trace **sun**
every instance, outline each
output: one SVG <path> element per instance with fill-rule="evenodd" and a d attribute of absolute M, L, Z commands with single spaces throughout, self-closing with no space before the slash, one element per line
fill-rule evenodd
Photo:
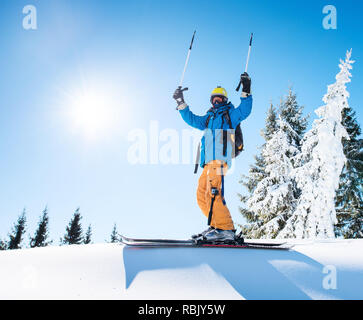
<path fill-rule="evenodd" d="M 104 92 L 92 90 L 86 90 L 77 94 L 73 94 L 69 100 L 67 111 L 68 117 L 69 118 L 72 130 L 84 136 L 85 138 L 95 140 L 103 137 L 115 127 L 115 123 L 118 117 L 117 101 L 112 98 L 112 94 Z"/>

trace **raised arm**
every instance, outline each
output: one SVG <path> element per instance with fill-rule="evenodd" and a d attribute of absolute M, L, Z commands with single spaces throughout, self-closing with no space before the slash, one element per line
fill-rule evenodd
<path fill-rule="evenodd" d="M 181 87 L 178 87 L 174 93 L 173 98 L 176 100 L 177 104 L 177 109 L 180 113 L 184 121 L 189 125 L 193 127 L 198 129 L 203 130 L 206 128 L 206 122 L 208 115 L 202 116 L 195 115 L 189 108 L 189 106 L 185 103 L 183 95 L 183 91 L 187 90 L 185 89 L 181 89 Z"/>
<path fill-rule="evenodd" d="M 183 109 L 179 109 L 179 111 L 184 121 L 189 125 L 200 130 L 202 130 L 206 129 L 206 123 L 208 116 L 209 115 L 201 116 L 196 115 L 190 110 L 189 106 L 187 106 Z"/>
<path fill-rule="evenodd" d="M 233 128 L 236 128 L 239 123 L 244 120 L 250 115 L 252 108 L 252 104 L 253 100 L 251 95 L 247 97 L 241 97 L 241 102 L 239 106 L 237 108 L 230 111 L 230 115 Z"/>
<path fill-rule="evenodd" d="M 252 108 L 252 104 L 253 100 L 251 94 L 251 79 L 247 73 L 246 72 L 241 75 L 241 82 L 243 86 L 242 90 L 241 103 L 236 109 L 232 110 L 231 115 L 230 115 L 233 128 L 236 128 L 239 123 L 244 120 L 250 115 Z"/>

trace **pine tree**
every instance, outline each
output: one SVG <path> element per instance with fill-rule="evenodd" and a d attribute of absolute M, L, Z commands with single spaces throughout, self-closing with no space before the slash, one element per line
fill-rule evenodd
<path fill-rule="evenodd" d="M 115 243 L 120 241 L 119 239 L 119 235 L 117 231 L 117 227 L 115 223 L 111 234 L 110 241 L 110 243 Z"/>
<path fill-rule="evenodd" d="M 281 118 L 292 130 L 287 131 L 288 144 L 292 145 L 301 150 L 301 144 L 302 140 L 307 128 L 308 120 L 309 116 L 303 116 L 303 111 L 304 107 L 299 105 L 297 101 L 297 97 L 290 86 L 287 96 L 281 101 L 278 112 Z M 291 157 L 290 155 L 287 156 Z"/>
<path fill-rule="evenodd" d="M 264 139 L 266 141 L 260 149 L 260 154 L 254 156 L 255 162 L 254 164 L 250 166 L 249 172 L 249 176 L 242 175 L 240 182 L 247 190 L 247 195 L 238 194 L 241 202 L 246 205 L 248 200 L 253 194 L 259 182 L 263 180 L 267 175 L 265 171 L 266 164 L 262 155 L 262 151 L 266 143 L 277 130 L 278 129 L 277 116 L 276 109 L 271 103 L 267 113 L 265 124 L 265 128 L 261 130 L 260 134 Z M 240 226 L 243 234 L 248 237 L 252 237 L 252 231 L 260 224 L 258 216 L 248 208 L 240 207 L 240 212 L 247 222 L 247 225 Z"/>
<path fill-rule="evenodd" d="M 242 203 L 247 204 L 248 199 L 251 197 L 259 182 L 266 176 L 264 159 L 261 154 L 254 156 L 255 162 L 254 164 L 250 166 L 249 172 L 249 176 L 242 175 L 240 182 L 247 190 L 247 195 L 243 195 L 238 193 L 239 198 Z M 249 224 L 254 224 L 258 222 L 258 216 L 256 215 L 247 208 L 239 207 L 240 212 Z M 247 225 L 245 226 L 240 226 L 244 235 L 250 235 L 250 229 Z"/>
<path fill-rule="evenodd" d="M 277 112 L 271 104 L 266 120 L 266 127 L 262 132 L 265 142 L 262 147 L 260 155 L 255 157 L 255 164 L 251 167 L 249 177 L 245 177 L 241 182 L 247 189 L 249 195 L 245 196 L 239 195 L 242 202 L 247 204 L 248 209 L 240 208 L 241 213 L 246 219 L 249 225 L 242 227 L 242 232 L 247 236 L 253 238 L 275 238 L 279 236 L 279 232 L 283 229 L 287 220 L 292 214 L 296 206 L 297 199 L 299 195 L 299 190 L 291 174 L 294 167 L 294 158 L 300 152 L 301 146 L 301 140 L 306 129 L 307 123 L 307 117 L 303 117 L 303 107 L 298 105 L 296 96 L 290 88 L 287 96 L 280 101 L 280 105 Z"/>
<path fill-rule="evenodd" d="M 84 244 L 90 244 L 92 240 L 91 241 L 92 235 L 92 230 L 91 225 L 89 225 L 87 231 L 85 235 Z"/>
<path fill-rule="evenodd" d="M 338 223 L 335 229 L 335 234 L 338 236 L 342 236 L 345 238 L 363 238 L 363 198 L 362 194 L 363 178 L 363 139 L 358 139 L 361 134 L 361 129 L 356 119 L 355 112 L 350 108 L 345 108 L 342 113 L 342 123 L 348 134 L 349 139 L 343 137 L 342 141 L 343 145 L 344 153 L 347 159 L 346 163 L 341 174 L 339 188 L 336 194 L 336 207 Z"/>
<path fill-rule="evenodd" d="M 49 217 L 48 216 L 48 211 L 47 206 L 43 211 L 43 215 L 41 216 L 39 220 L 38 227 L 33 238 L 31 238 L 30 243 L 30 247 L 32 248 L 39 247 L 43 247 L 47 246 L 53 242 L 51 241 L 47 241 L 48 237 L 49 237 L 48 230 Z"/>
<path fill-rule="evenodd" d="M 22 214 L 14 225 L 12 232 L 9 236 L 9 241 L 7 247 L 7 248 L 11 250 L 16 249 L 21 249 L 21 243 L 23 239 L 23 237 L 26 231 L 26 211 L 24 207 Z"/>
<path fill-rule="evenodd" d="M 328 91 L 323 100 L 325 105 L 314 111 L 320 118 L 314 121 L 312 129 L 304 136 L 301 154 L 297 158 L 296 162 L 300 165 L 294 172 L 294 176 L 301 193 L 297 207 L 294 213 L 288 220 L 284 229 L 280 235 L 284 237 L 305 238 L 334 238 L 334 224 L 337 222 L 335 208 L 335 193 L 339 183 L 339 177 L 346 160 L 343 150 L 341 139 L 348 134 L 341 123 L 342 119 L 342 110 L 348 106 L 348 100 L 349 94 L 346 89 L 346 83 L 350 82 L 351 75 L 349 71 L 352 67 L 351 55 L 351 51 L 347 53 L 345 61 L 341 60 L 340 67 L 340 71 L 336 77 L 336 82 L 328 87 Z"/>
<path fill-rule="evenodd" d="M 70 245 L 75 244 L 80 245 L 83 241 L 83 233 L 82 229 L 81 222 L 82 217 L 80 213 L 80 208 L 77 208 L 69 224 L 66 229 L 66 233 L 61 241 L 62 244 Z"/>
<path fill-rule="evenodd" d="M 249 172 L 249 176 L 242 175 L 240 182 L 247 190 L 249 194 L 246 196 L 239 194 L 240 200 L 244 203 L 246 203 L 248 199 L 253 193 L 258 183 L 266 176 L 265 169 L 266 163 L 265 165 L 264 159 L 261 153 L 265 143 L 260 148 L 259 154 L 254 156 L 255 162 L 254 164 L 250 166 Z M 278 128 L 277 121 L 277 115 L 275 107 L 271 103 L 267 113 L 265 124 L 265 128 L 261 130 L 260 135 L 267 141 L 276 132 Z M 244 208 L 240 208 L 241 213 L 249 220 L 250 212 Z"/>
<path fill-rule="evenodd" d="M 254 238 L 276 238 L 285 225 L 286 221 L 291 215 L 295 207 L 296 200 L 294 196 L 294 184 L 291 177 L 291 172 L 293 168 L 292 162 L 289 155 L 294 155 L 298 152 L 297 148 L 289 143 L 288 135 L 293 135 L 292 128 L 280 118 L 279 123 L 279 128 L 270 138 L 265 145 L 262 152 L 266 165 L 265 169 L 266 175 L 258 184 L 252 195 L 247 202 L 248 208 L 258 216 L 258 223 L 253 226 L 253 230 L 251 236 Z"/>
<path fill-rule="evenodd" d="M 297 101 L 297 97 L 290 86 L 287 96 L 283 99 L 281 101 L 278 112 L 282 120 L 288 125 L 291 130 L 286 131 L 288 143 L 298 150 L 298 152 L 294 154 L 287 153 L 288 158 L 291 159 L 292 164 L 294 168 L 298 167 L 300 163 L 298 161 L 298 154 L 301 152 L 302 142 L 307 129 L 309 115 L 304 117 L 303 112 L 304 107 L 299 105 Z M 301 194 L 300 190 L 297 185 L 294 178 L 292 176 L 293 189 L 294 195 L 297 200 Z"/>
<path fill-rule="evenodd" d="M 0 240 L 0 251 L 7 250 L 7 245 L 5 241 L 4 240 Z"/>
<path fill-rule="evenodd" d="M 267 113 L 267 115 L 265 123 L 265 128 L 261 130 L 261 135 L 264 139 L 267 142 L 274 134 L 278 129 L 278 115 L 276 109 L 273 105 L 272 103 L 271 103 Z"/>

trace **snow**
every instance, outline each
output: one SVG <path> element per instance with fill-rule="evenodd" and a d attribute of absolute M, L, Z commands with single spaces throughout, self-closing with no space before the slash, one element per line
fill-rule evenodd
<path fill-rule="evenodd" d="M 104 244 L 52 247 L 4 251 L 0 251 L 0 299 L 203 299 L 219 300 L 224 299 L 363 299 L 363 240 L 294 240 L 295 245 L 292 250 L 231 249 L 225 248 L 132 248 L 117 244 Z"/>
<path fill-rule="evenodd" d="M 0 252 L 0 299 L 79 299 L 84 298 L 88 299 L 99 298 L 111 299 L 119 297 L 119 290 L 123 287 L 122 276 L 122 251 L 119 246 L 105 245 L 83 245 L 81 246 L 66 246 L 4 251 Z"/>

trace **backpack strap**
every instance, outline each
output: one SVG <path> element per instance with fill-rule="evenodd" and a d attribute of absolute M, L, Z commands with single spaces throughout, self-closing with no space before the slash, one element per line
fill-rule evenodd
<path fill-rule="evenodd" d="M 208 128 L 209 123 L 212 116 L 210 113 L 206 121 L 206 128 Z"/>
<path fill-rule="evenodd" d="M 231 130 L 232 129 L 233 129 L 229 113 L 229 109 L 223 112 L 223 116 L 227 119 L 228 124 Z"/>
<path fill-rule="evenodd" d="M 223 137 L 223 156 L 226 157 L 227 153 L 227 130 L 223 129 L 224 120 L 224 116 L 222 116 L 222 121 Z"/>
<path fill-rule="evenodd" d="M 229 109 L 228 109 L 224 111 L 222 117 L 222 129 L 223 127 L 224 119 L 226 119 L 228 124 L 231 130 L 232 128 L 233 130 L 231 120 L 229 114 Z M 227 130 L 223 129 L 223 156 L 226 156 L 227 152 Z"/>

